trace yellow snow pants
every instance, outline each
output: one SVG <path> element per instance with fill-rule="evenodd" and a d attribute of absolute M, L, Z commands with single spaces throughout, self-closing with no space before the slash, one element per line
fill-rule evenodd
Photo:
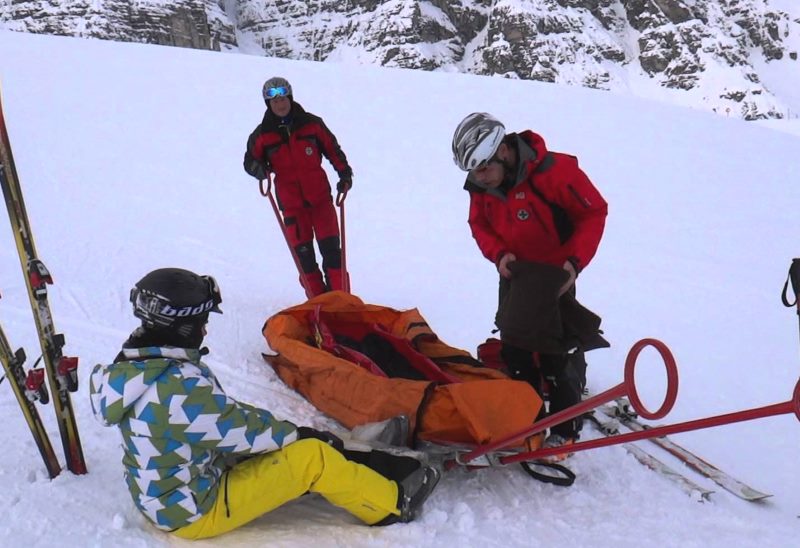
<path fill-rule="evenodd" d="M 233 467 L 221 477 L 217 499 L 210 511 L 191 524 L 173 531 L 175 535 L 187 539 L 202 539 L 226 533 L 310 491 L 318 493 L 331 503 L 346 510 L 367 524 L 374 524 L 391 514 L 399 515 L 397 484 L 365 466 L 349 461 L 337 450 L 316 439 L 306 439 L 291 444 L 280 450 L 253 457 Z"/>

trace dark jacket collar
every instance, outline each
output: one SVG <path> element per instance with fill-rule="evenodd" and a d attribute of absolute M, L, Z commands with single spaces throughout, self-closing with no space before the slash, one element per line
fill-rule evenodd
<path fill-rule="evenodd" d="M 203 340 L 198 341 L 196 347 L 187 348 L 185 341 L 164 331 L 145 329 L 141 326 L 136 328 L 122 345 L 122 349 L 115 358 L 113 362 L 125 361 L 131 358 L 125 353 L 129 350 L 175 348 L 183 350 L 193 356 L 196 353 L 198 357 L 202 355 L 208 354 L 208 349 L 199 347 Z"/>
<path fill-rule="evenodd" d="M 288 125 L 291 130 L 304 124 L 308 118 L 308 114 L 300 104 L 293 100 L 292 103 L 292 107 L 288 119 Z M 279 127 L 287 125 L 276 115 L 268 108 L 265 113 L 262 123 L 262 129 L 265 131 L 273 131 L 278 129 Z"/>

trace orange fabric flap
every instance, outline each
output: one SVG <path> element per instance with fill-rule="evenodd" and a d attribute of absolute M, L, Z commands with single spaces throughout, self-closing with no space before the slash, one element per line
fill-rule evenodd
<path fill-rule="evenodd" d="M 491 380 L 489 381 L 477 381 L 436 387 L 433 396 L 423 412 L 418 434 L 420 438 L 432 441 L 446 441 L 455 443 L 484 444 L 492 442 L 522 430 L 534 422 L 543 402 L 528 383 L 510 380 Z"/>

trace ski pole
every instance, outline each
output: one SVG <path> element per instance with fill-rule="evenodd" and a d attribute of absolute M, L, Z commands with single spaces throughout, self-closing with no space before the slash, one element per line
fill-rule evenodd
<path fill-rule="evenodd" d="M 304 289 L 308 289 L 308 280 L 301 266 L 298 256 L 289 239 L 286 227 L 274 197 L 271 190 L 272 186 L 272 178 L 271 173 L 267 173 L 266 179 L 261 179 L 259 179 L 259 189 L 262 195 L 269 198 L 271 204 L 282 233 L 293 259 L 298 272 Z M 267 181 L 266 190 L 263 184 L 265 180 Z"/>
<path fill-rule="evenodd" d="M 346 253 L 345 211 L 345 200 L 347 193 L 347 189 L 343 192 L 337 192 L 336 204 L 340 209 L 340 218 L 341 256 L 342 284 L 344 292 L 350 293 L 350 281 L 349 274 L 347 270 Z"/>
<path fill-rule="evenodd" d="M 785 282 L 781 296 L 784 306 L 790 307 L 796 306 L 799 319 L 800 321 L 800 258 L 794 258 L 790 267 L 786 282 Z M 793 303 L 789 303 L 787 296 L 787 290 L 790 281 L 795 298 Z"/>

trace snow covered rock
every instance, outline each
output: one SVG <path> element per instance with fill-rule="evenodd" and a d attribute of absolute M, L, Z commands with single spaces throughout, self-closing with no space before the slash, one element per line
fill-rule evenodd
<path fill-rule="evenodd" d="M 217 50 L 226 50 L 286 58 L 355 63 L 428 70 L 458 71 L 630 92 L 751 119 L 787 117 L 791 109 L 763 83 L 758 68 L 763 63 L 785 63 L 785 70 L 796 70 L 800 32 L 800 6 L 792 14 L 772 8 L 768 0 L 352 0 L 143 0 L 133 3 L 120 0 L 17 0 L 0 5 L 0 28 L 43 33 L 82 36 Z"/>

